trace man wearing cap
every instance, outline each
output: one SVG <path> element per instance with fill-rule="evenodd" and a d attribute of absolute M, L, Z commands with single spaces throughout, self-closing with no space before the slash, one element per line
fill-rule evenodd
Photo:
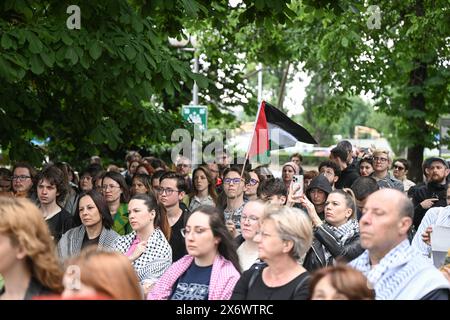
<path fill-rule="evenodd" d="M 290 190 L 290 185 L 292 181 L 294 175 L 298 175 L 299 173 L 299 166 L 294 162 L 288 162 L 284 164 L 282 168 L 282 178 L 285 184 L 287 190 Z"/>
<path fill-rule="evenodd" d="M 427 210 L 432 207 L 442 207 L 446 206 L 446 191 L 447 181 L 446 179 L 450 171 L 447 162 L 443 158 L 433 157 L 426 160 L 430 165 L 426 172 L 430 180 L 425 184 L 414 189 L 414 193 L 412 195 L 411 194 L 414 206 L 414 217 L 413 224 L 417 230 Z"/>

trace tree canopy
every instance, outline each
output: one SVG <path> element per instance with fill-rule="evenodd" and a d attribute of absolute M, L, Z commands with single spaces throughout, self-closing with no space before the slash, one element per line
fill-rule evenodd
<path fill-rule="evenodd" d="M 306 71 L 314 78 L 305 105 L 310 112 L 310 120 L 326 122 L 334 121 L 363 106 L 354 98 L 361 94 L 373 95 L 375 112 L 387 114 L 392 121 L 397 142 L 408 149 L 408 157 L 415 165 L 409 173 L 420 181 L 420 169 L 424 147 L 436 147 L 437 121 L 440 115 L 449 112 L 449 43 L 450 25 L 448 21 L 450 6 L 446 0 L 379 1 L 380 17 L 379 26 L 370 22 L 373 13 L 368 11 L 368 3 L 359 1 L 271 0 L 244 0 L 233 6 L 227 1 L 188 0 L 78 1 L 81 11 L 81 30 L 69 30 L 66 26 L 68 1 L 5 0 L 0 5 L 0 122 L 3 133 L 0 137 L 0 146 L 13 160 L 26 158 L 39 163 L 44 154 L 31 143 L 32 139 L 47 140 L 45 153 L 59 160 L 79 161 L 93 154 L 109 155 L 112 159 L 128 149 L 147 147 L 169 142 L 172 129 L 185 126 L 178 113 L 181 105 L 189 103 L 194 80 L 201 88 L 200 103 L 208 105 L 213 126 L 228 126 L 236 120 L 232 111 L 234 106 L 242 106 L 250 114 L 256 112 L 256 103 L 253 74 L 259 61 L 274 75 L 274 92 L 278 91 L 277 100 L 282 103 L 284 85 L 296 70 Z M 181 38 L 184 32 L 195 34 L 199 42 L 196 49 L 200 59 L 200 74 L 194 74 L 190 67 L 192 53 L 173 49 L 167 41 L 168 36 Z"/>

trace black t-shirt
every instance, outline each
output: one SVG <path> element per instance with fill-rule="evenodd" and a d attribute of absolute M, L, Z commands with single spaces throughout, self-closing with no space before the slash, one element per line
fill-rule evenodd
<path fill-rule="evenodd" d="M 197 266 L 194 261 L 186 271 L 179 279 L 176 284 L 173 292 L 169 300 L 208 300 L 209 288 L 209 284 L 212 270 L 212 266 L 203 267 Z"/>
<path fill-rule="evenodd" d="M 82 249 L 89 246 L 93 245 L 98 246 L 100 235 L 95 238 L 91 239 L 88 238 L 88 235 L 86 231 L 84 238 L 83 239 L 81 250 Z"/>
<path fill-rule="evenodd" d="M 172 261 L 175 262 L 187 254 L 187 252 L 185 244 L 185 240 L 181 233 L 181 229 L 185 227 L 186 222 L 186 218 L 189 212 L 185 206 L 184 207 L 180 205 L 180 207 L 183 211 L 180 217 L 176 223 L 171 227 L 171 235 L 169 243 L 172 249 Z"/>
<path fill-rule="evenodd" d="M 61 209 L 61 211 L 53 216 L 53 217 L 46 221 L 48 225 L 55 242 L 56 243 L 57 243 L 65 232 L 72 228 L 72 217 L 69 212 L 64 209 Z"/>
<path fill-rule="evenodd" d="M 232 295 L 231 300 L 307 300 L 309 297 L 309 290 L 310 276 L 308 272 L 304 272 L 283 286 L 275 287 L 269 287 L 263 282 L 262 275 L 262 269 L 256 269 L 252 267 L 252 268 L 244 272 L 235 287 Z M 258 273 L 252 284 L 249 285 L 250 280 L 254 272 Z"/>

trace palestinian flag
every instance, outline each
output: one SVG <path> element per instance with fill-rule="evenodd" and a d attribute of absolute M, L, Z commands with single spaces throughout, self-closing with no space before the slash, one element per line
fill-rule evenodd
<path fill-rule="evenodd" d="M 275 144 L 280 149 L 294 146 L 298 141 L 311 144 L 318 144 L 307 130 L 292 120 L 277 108 L 264 101 L 263 100 L 257 114 L 256 123 L 248 153 L 247 158 L 252 161 L 266 162 L 270 157 L 270 150 Z"/>

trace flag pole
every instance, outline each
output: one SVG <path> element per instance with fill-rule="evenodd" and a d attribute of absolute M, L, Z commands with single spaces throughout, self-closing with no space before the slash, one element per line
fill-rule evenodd
<path fill-rule="evenodd" d="M 254 137 L 256 132 L 256 128 L 260 112 L 262 106 L 264 102 L 266 101 L 262 100 L 258 108 L 256 118 L 254 123 L 253 132 L 252 136 L 249 143 L 245 158 L 241 174 L 241 178 L 242 178 L 245 170 L 245 166 L 248 159 L 249 154 L 253 140 Z"/>

